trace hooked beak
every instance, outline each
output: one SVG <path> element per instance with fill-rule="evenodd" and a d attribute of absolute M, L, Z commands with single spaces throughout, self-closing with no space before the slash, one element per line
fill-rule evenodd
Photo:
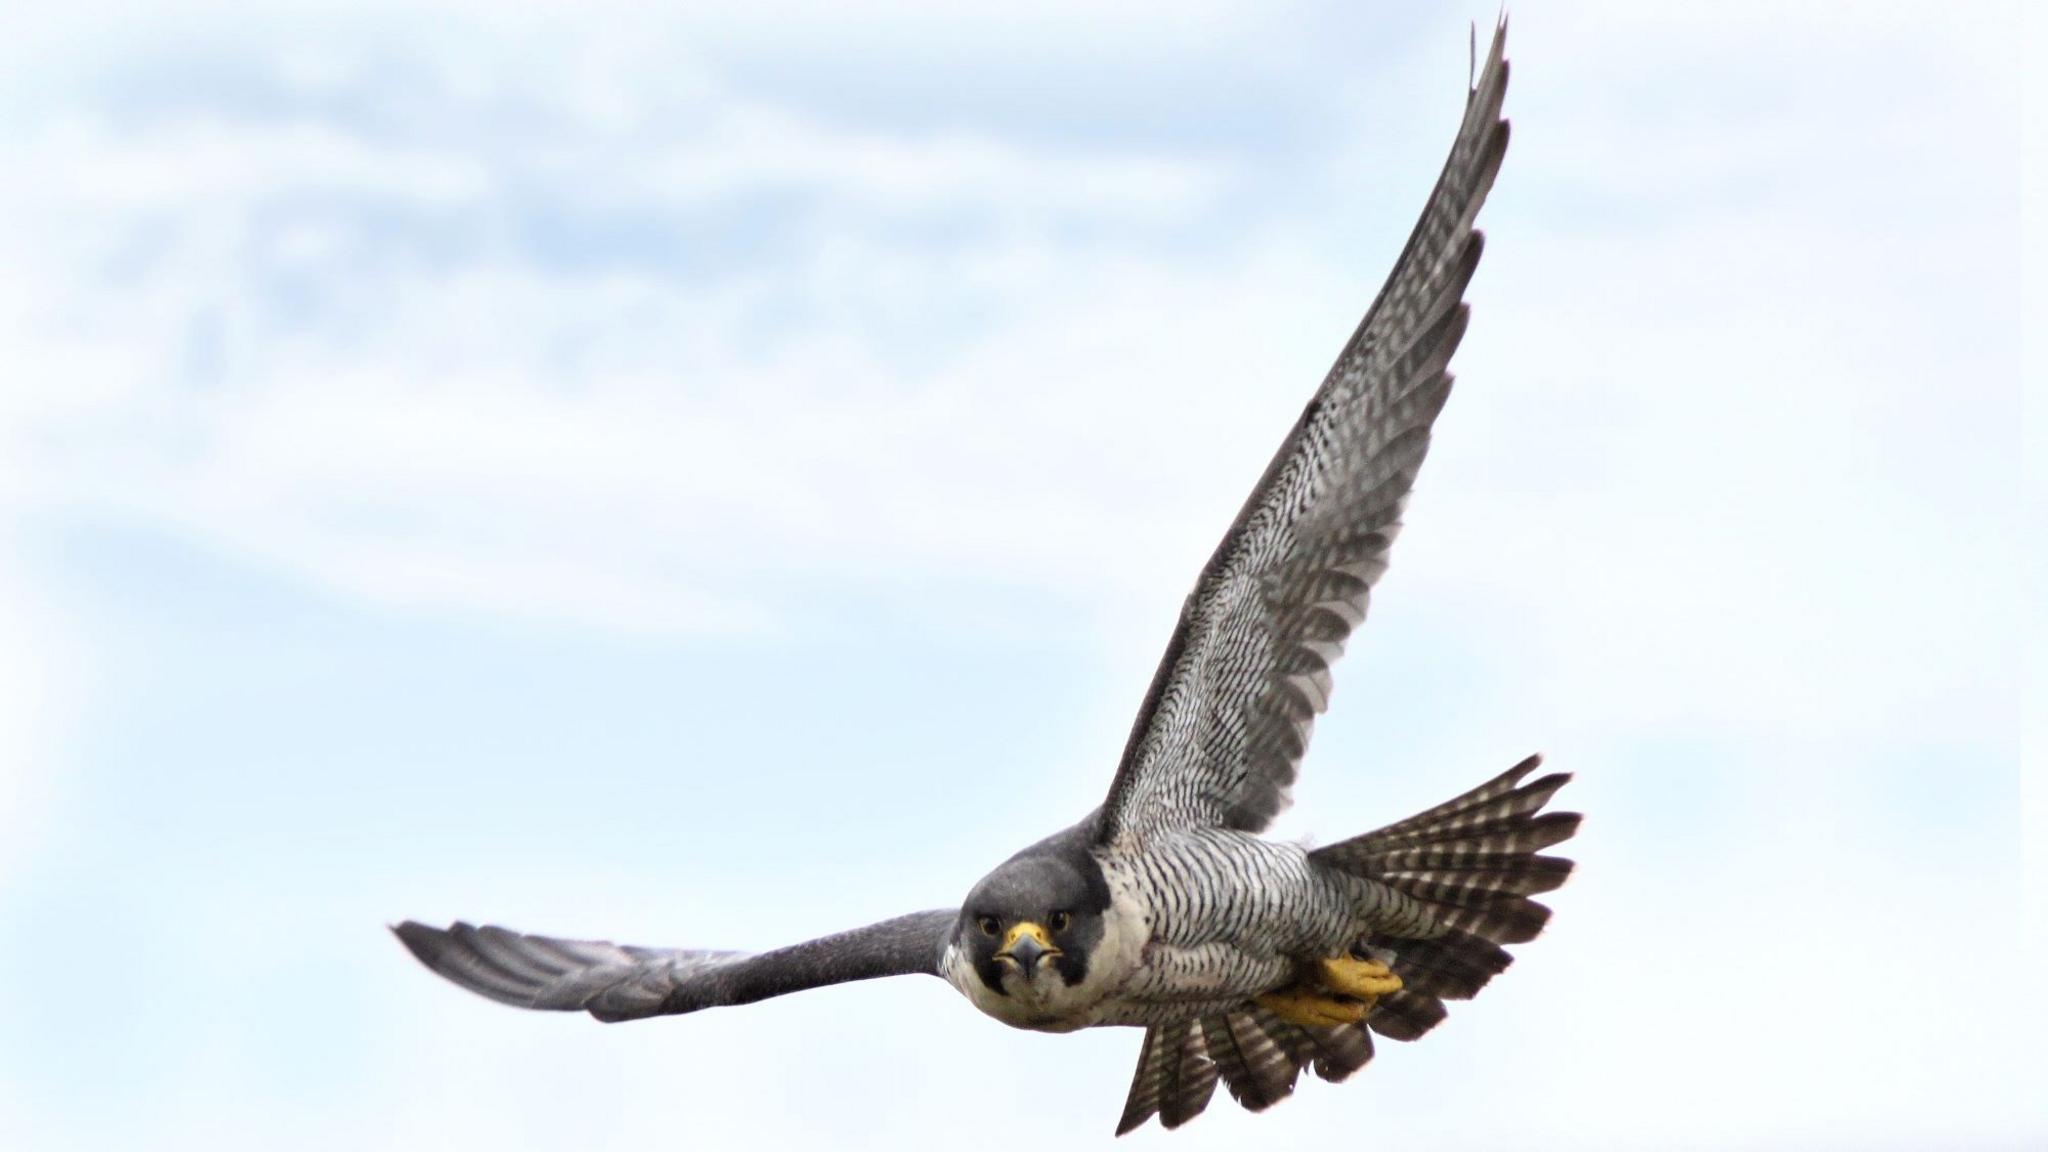
<path fill-rule="evenodd" d="M 1058 956 L 1061 950 L 1054 946 L 1046 930 L 1036 923 L 1025 921 L 1014 925 L 1005 937 L 1003 947 L 997 954 L 998 958 L 1014 961 L 1028 978 L 1035 973 L 1039 960 L 1046 956 Z"/>

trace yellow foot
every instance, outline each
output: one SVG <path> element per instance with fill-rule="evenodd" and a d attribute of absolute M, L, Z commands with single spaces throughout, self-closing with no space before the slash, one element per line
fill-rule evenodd
<path fill-rule="evenodd" d="M 1291 1023 L 1305 1027 L 1330 1027 L 1361 1022 L 1370 1006 L 1364 1001 L 1341 999 L 1295 986 L 1257 996 L 1256 1003 Z"/>
<path fill-rule="evenodd" d="M 1342 956 L 1320 960 L 1321 981 L 1332 992 L 1364 1001 L 1368 1008 L 1380 997 L 1402 989 L 1402 981 L 1387 965 L 1375 960 Z"/>

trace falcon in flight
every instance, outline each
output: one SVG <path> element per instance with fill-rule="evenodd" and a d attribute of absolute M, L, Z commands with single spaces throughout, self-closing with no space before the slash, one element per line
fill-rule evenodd
<path fill-rule="evenodd" d="M 445 930 L 407 921 L 394 931 L 430 969 L 474 992 L 524 1009 L 582 1010 L 606 1022 L 689 1013 L 850 981 L 915 973 L 944 978 L 979 1010 L 1011 1026 L 1057 1033 L 1108 1025 L 1146 1030 L 1118 1134 L 1156 1116 L 1170 1129 L 1203 1112 L 1220 1080 L 1243 1106 L 1258 1111 L 1290 1095 L 1303 1069 L 1339 1082 L 1373 1058 L 1374 1036 L 1413 1041 L 1445 1018 L 1444 1001 L 1470 998 L 1511 962 L 1504 946 L 1532 940 L 1550 915 L 1532 896 L 1560 886 L 1573 864 L 1541 851 L 1574 835 L 1578 814 L 1541 811 L 1568 776 L 1533 776 L 1536 756 L 1470 792 L 1384 828 L 1314 850 L 1257 836 L 1285 805 L 1347 637 L 1362 621 L 1453 378 L 1445 369 L 1468 324 L 1464 292 L 1483 250 L 1473 223 L 1500 165 L 1510 132 L 1500 113 L 1508 76 L 1502 23 L 1474 84 L 1449 159 L 1391 275 L 1199 576 L 1141 707 L 1104 803 L 1074 825 L 1018 852 L 975 885 L 958 908 L 934 909 L 759 954 L 562 940 L 458 922 Z"/>

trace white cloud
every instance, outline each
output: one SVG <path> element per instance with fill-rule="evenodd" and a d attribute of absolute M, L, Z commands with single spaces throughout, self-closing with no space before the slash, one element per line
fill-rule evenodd
<path fill-rule="evenodd" d="M 17 553 L 18 540 L 12 526 L 0 520 L 0 634 L 9 638 L 0 648 L 0 890 L 7 885 L 18 862 L 27 858 L 37 846 L 53 783 L 47 762 L 57 754 L 58 737 L 73 695 L 64 690 L 65 681 L 74 670 L 66 667 L 61 631 L 50 602 Z"/>
<path fill-rule="evenodd" d="M 635 145 L 518 159 L 481 144 L 466 153 L 306 122 L 240 123 L 189 115 L 133 125 L 75 111 L 20 145 L 9 217 L 43 225 L 9 237 L 15 322 L 4 349 L 31 385 L 13 406 L 10 458 L 38 501 L 96 504 L 161 519 L 354 595 L 691 629 L 770 617 L 743 589 L 760 564 L 795 565 L 822 551 L 870 572 L 910 563 L 996 567 L 1074 587 L 1092 586 L 1108 553 L 1189 571 L 1372 284 L 1298 225 L 1248 229 L 1196 255 L 1104 250 L 1101 239 L 1065 240 L 1048 223 L 1125 226 L 1137 214 L 1209 212 L 1226 177 L 1210 163 L 1065 153 L 967 134 L 897 137 L 750 103 L 685 65 L 662 97 L 637 95 L 652 66 L 643 52 L 603 36 L 593 42 L 630 63 L 572 50 L 566 71 L 521 78 L 453 64 L 435 81 L 453 102 L 568 110 L 578 131 Z M 459 267 L 439 267 L 400 246 L 367 263 L 345 213 L 270 228 L 263 212 L 293 188 L 501 222 L 508 181 L 536 166 L 559 177 L 589 165 L 588 205 L 663 204 L 665 222 L 693 201 L 796 186 L 830 204 L 831 229 L 807 233 L 809 255 L 754 273 L 628 270 L 562 275 L 498 236 Z M 1658 189 L 1728 182 L 1796 157 L 1799 121 L 1728 132 L 1703 113 L 1684 134 L 1605 110 L 1594 131 L 1524 140 L 1513 163 L 1550 176 L 1619 144 Z M 1697 321 L 1739 326 L 1744 344 L 1716 370 L 1809 372 L 1833 335 L 1769 330 L 1768 311 L 1718 296 L 1730 283 L 1686 296 Z M 1615 285 L 1650 283 L 1676 269 L 1720 267 L 1757 229 L 1740 219 L 1601 254 L 1595 274 Z M 952 249 L 908 250 L 869 212 L 927 213 L 953 205 L 989 212 L 995 231 Z M 1743 380 L 1658 365 L 1653 342 L 1619 333 L 1606 356 L 1676 402 Z M 1552 312 L 1555 327 L 1518 326 L 1514 350 L 1483 385 L 1495 389 L 1523 365 L 1568 364 L 1586 313 Z M 1848 380 L 1746 430 L 1758 455 L 1826 449 L 1798 439 L 1856 384 Z M 912 358 L 897 344 L 965 297 L 974 334 Z M 291 58 L 290 82 L 336 92 L 373 82 L 359 64 Z M 1865 245 L 1855 232 L 1783 235 L 1817 269 Z M 1522 519 L 1614 524 L 1577 488 Z M 1524 231 L 1509 246 L 1548 248 L 1532 290 L 1586 252 L 1585 238 L 1550 245 Z M 312 317 L 279 316 L 267 295 L 281 278 L 318 297 Z M 1792 526 L 1757 508 L 1758 545 L 1781 546 Z M 1188 458 L 1219 460 L 1213 477 L 1185 478 Z M 1185 579 L 1138 569 L 1133 590 Z M 680 106 L 703 123 L 663 129 Z M 1752 460 L 1759 496 L 1775 474 Z M 1819 196 L 1840 191 L 1805 166 Z M 1513 322 L 1504 307 L 1479 329 Z"/>
<path fill-rule="evenodd" d="M 2048 755 L 2048 674 L 2044 674 L 2044 652 L 2048 652 L 2048 610 L 2037 591 L 2048 583 L 2048 482 L 2048 364 L 2039 322 L 2021 325 L 2021 382 L 2022 502 L 2027 551 L 2023 570 L 2027 588 L 2037 590 L 2027 598 L 2023 628 L 2020 725 L 2023 868 L 2022 884 L 2030 969 L 2048 959 L 2048 768 Z M 2048 96 L 2038 82 L 2023 86 L 2023 107 L 2020 253 L 2022 316 L 2041 316 L 2048 294 L 2043 291 L 2043 269 L 2048 267 L 2048 165 Z M 2048 42 L 2048 19 L 2038 6 L 2029 6 L 2024 17 L 2030 54 Z M 2048 997 L 2037 993 L 2032 997 L 2032 1026 L 2037 1036 L 2048 1023 Z"/>
<path fill-rule="evenodd" d="M 564 275 L 502 235 L 528 160 L 477 146 L 432 147 L 304 120 L 238 121 L 189 111 L 135 123 L 78 106 L 20 142 L 5 215 L 39 225 L 9 230 L 0 293 L 18 305 L 0 343 L 19 383 L 3 425 L 17 499 L 158 519 L 353 595 L 647 627 L 716 628 L 765 616 L 732 588 L 763 550 L 784 565 L 827 550 L 862 566 L 1032 551 L 1034 530 L 1086 531 L 1087 487 L 1043 474 L 1082 448 L 1099 455 L 1108 437 L 1046 413 L 1045 399 L 1098 396 L 1109 428 L 1142 422 L 1156 398 L 1112 387 L 1137 375 L 1195 370 L 1206 353 L 1190 345 L 1156 358 L 1097 319 L 1102 305 L 1190 303 L 1195 313 L 1230 314 L 1237 296 L 1216 272 L 1190 290 L 1170 268 L 1058 246 L 1045 229 L 1202 211 L 1217 191 L 1217 172 L 1195 161 L 1067 154 L 954 132 L 910 137 L 828 126 L 695 84 L 685 96 L 692 127 L 638 126 L 632 148 L 582 146 L 538 159 L 539 169 L 576 184 L 586 213 L 658 204 L 657 228 L 789 187 L 816 198 L 833 224 L 792 268 L 729 274 L 681 263 Z M 989 315 L 990 336 L 909 371 L 879 360 L 874 320 L 905 325 L 966 297 Z M 452 267 L 364 233 L 358 210 L 485 220 L 479 252 Z M 988 213 L 995 235 L 963 250 L 899 251 L 883 216 L 951 209 Z M 509 93 L 501 78 L 485 102 L 546 101 L 546 81 Z M 1015 441 L 1020 412 L 1055 438 L 1028 449 Z M 285 68 L 295 82 L 334 86 L 343 69 Z M 294 196 L 356 205 L 293 217 Z M 311 295 L 310 313 L 280 314 L 279 291 Z M 814 318 L 794 323 L 774 318 L 794 306 Z"/>

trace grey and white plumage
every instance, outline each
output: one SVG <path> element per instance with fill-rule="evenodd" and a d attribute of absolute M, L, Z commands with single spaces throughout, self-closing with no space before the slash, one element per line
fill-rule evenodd
<path fill-rule="evenodd" d="M 1365 614 L 1452 379 L 1446 367 L 1467 325 L 1464 293 L 1483 248 L 1473 222 L 1498 170 L 1507 141 L 1503 20 L 1472 88 L 1452 153 L 1393 272 L 1200 575 L 1140 710 L 1103 806 L 1069 828 L 1016 854 L 979 883 L 959 908 L 927 911 L 762 954 L 642 948 L 523 935 L 495 927 L 398 925 L 398 936 L 430 968 L 477 993 L 524 1008 L 586 1011 L 605 1021 L 687 1013 L 840 982 L 901 974 L 940 974 L 985 1012 L 1015 1026 L 1051 1031 L 1123 1024 L 1147 1029 L 1119 1133 L 1156 1115 L 1169 1129 L 1202 1112 L 1220 1082 L 1245 1106 L 1257 1111 L 1291 1094 L 1303 1069 L 1340 1081 L 1373 1058 L 1373 1035 L 1410 1041 L 1444 1018 L 1443 1000 L 1469 998 L 1510 963 L 1503 946 L 1532 939 L 1550 913 L 1531 897 L 1563 883 L 1571 862 L 1539 854 L 1576 831 L 1576 814 L 1541 812 L 1566 776 L 1531 778 L 1536 757 L 1455 800 L 1377 831 L 1314 851 L 1256 836 L 1286 804 L 1315 719 L 1329 704 L 1332 667 Z M 1399 977 L 1398 989 L 1361 1002 L 1314 983 L 1323 960 L 1368 957 Z M 1332 1024 L 1285 998 L 1296 993 L 1351 1008 L 1356 1022 Z"/>

